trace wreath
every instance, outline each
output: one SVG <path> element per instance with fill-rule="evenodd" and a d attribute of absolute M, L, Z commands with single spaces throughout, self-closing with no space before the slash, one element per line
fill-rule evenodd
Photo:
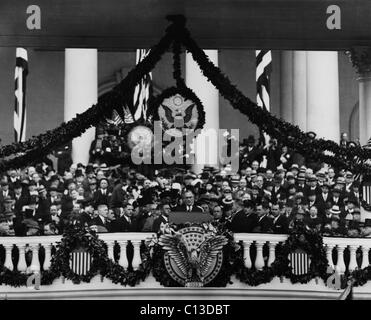
<path fill-rule="evenodd" d="M 275 261 L 271 266 L 275 275 L 289 278 L 292 283 L 307 283 L 312 279 L 318 277 L 322 278 L 325 282 L 328 277 L 327 270 L 328 262 L 321 235 L 316 231 L 308 228 L 302 224 L 297 224 L 285 242 L 279 249 Z M 289 259 L 289 254 L 297 249 L 301 249 L 307 253 L 310 260 L 308 274 L 298 275 L 293 274 L 291 267 L 289 267 L 290 262 Z"/>

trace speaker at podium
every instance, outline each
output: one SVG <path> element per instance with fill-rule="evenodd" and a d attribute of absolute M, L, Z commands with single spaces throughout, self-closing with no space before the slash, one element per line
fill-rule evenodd
<path fill-rule="evenodd" d="M 171 212 L 169 215 L 169 223 L 179 225 L 177 224 L 194 223 L 200 223 L 211 222 L 214 218 L 209 214 L 204 213 L 200 212 Z"/>

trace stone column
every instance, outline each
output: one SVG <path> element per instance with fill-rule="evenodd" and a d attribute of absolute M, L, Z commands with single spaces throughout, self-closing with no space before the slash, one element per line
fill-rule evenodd
<path fill-rule="evenodd" d="M 97 67 L 97 49 L 65 49 L 65 77 L 64 100 L 64 120 L 68 121 L 75 117 L 77 113 L 82 113 L 97 102 L 97 95 L 98 89 L 97 78 L 98 74 Z M 80 137 L 74 139 L 72 143 L 72 159 L 74 163 L 81 163 L 86 165 L 89 161 L 89 151 L 91 144 L 95 137 L 95 128 L 90 128 Z"/>
<path fill-rule="evenodd" d="M 348 55 L 359 76 L 357 78 L 359 86 L 359 126 L 360 130 L 359 134 L 360 140 L 361 145 L 366 145 L 369 138 L 371 138 L 371 47 L 356 47 L 347 52 Z"/>
<path fill-rule="evenodd" d="M 292 123 L 293 119 L 293 51 L 283 50 L 285 51 L 281 51 L 281 79 L 280 83 L 281 83 L 280 89 L 281 95 L 280 94 L 281 100 L 280 104 L 281 106 L 281 111 L 280 113 L 282 118 L 286 121 Z"/>
<path fill-rule="evenodd" d="M 339 143 L 340 135 L 339 95 L 338 55 L 338 52 L 328 51 L 307 51 L 307 131 L 312 131 L 316 133 L 318 138 L 323 138 L 332 140 Z"/>
<path fill-rule="evenodd" d="M 293 113 L 292 117 L 293 119 L 293 124 L 298 125 L 302 131 L 307 131 L 307 51 L 293 51 L 292 79 L 293 87 L 293 95 L 292 99 L 293 109 L 292 107 Z"/>
<path fill-rule="evenodd" d="M 202 73 L 197 63 L 193 59 L 191 53 L 186 53 L 186 85 L 191 88 L 203 103 L 205 110 L 205 118 L 206 120 L 203 131 L 195 140 L 195 146 L 196 162 L 193 166 L 193 171 L 197 174 L 201 172 L 203 167 L 207 165 L 215 167 L 219 167 L 218 150 L 218 144 L 219 114 L 219 92 L 207 79 Z M 218 50 L 205 50 L 204 52 L 215 65 L 218 65 Z"/>

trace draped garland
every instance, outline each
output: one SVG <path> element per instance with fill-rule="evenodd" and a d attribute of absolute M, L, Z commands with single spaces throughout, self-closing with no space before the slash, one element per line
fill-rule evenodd
<path fill-rule="evenodd" d="M 125 270 L 121 265 L 108 258 L 106 244 L 100 240 L 95 232 L 79 227 L 70 227 L 63 236 L 60 243 L 57 244 L 56 251 L 52 258 L 49 270 L 45 270 L 41 271 L 41 285 L 51 285 L 55 279 L 62 277 L 71 281 L 76 284 L 83 282 L 89 283 L 93 277 L 98 275 L 110 279 L 113 283 L 125 286 L 134 286 L 146 279 L 151 269 L 151 259 L 147 247 L 141 246 L 141 252 L 142 262 L 137 270 L 129 269 Z M 70 267 L 70 255 L 72 251 L 79 247 L 84 247 L 90 254 L 92 258 L 92 263 L 88 272 L 84 275 L 76 274 Z M 3 266 L 0 271 L 0 284 L 9 285 L 15 287 L 25 286 L 30 275 L 20 272 L 16 270 L 12 271 Z"/>
<path fill-rule="evenodd" d="M 48 271 L 41 271 L 41 286 L 50 285 L 58 278 L 68 279 L 77 284 L 82 282 L 89 283 L 92 278 L 99 275 L 110 280 L 116 284 L 133 287 L 146 279 L 151 272 L 156 280 L 165 287 L 181 287 L 167 272 L 164 262 L 164 256 L 165 252 L 157 242 L 152 245 L 142 246 L 140 251 L 142 262 L 137 270 L 124 268 L 116 262 L 108 258 L 106 244 L 98 238 L 96 233 L 83 228 L 74 227 L 67 230 L 57 247 L 55 252 L 52 256 L 51 265 Z M 271 282 L 274 277 L 288 278 L 291 283 L 307 283 L 313 279 L 321 278 L 325 282 L 330 275 L 327 271 L 328 262 L 324 248 L 322 237 L 317 231 L 311 230 L 299 224 L 291 231 L 287 240 L 277 248 L 276 259 L 270 267 L 264 267 L 261 271 L 254 268 L 248 268 L 244 267 L 243 247 L 234 241 L 232 233 L 223 229 L 222 225 L 216 225 L 217 234 L 221 234 L 227 237 L 228 242 L 223 249 L 223 264 L 217 276 L 204 287 L 225 287 L 233 283 L 231 279 L 233 275 L 240 281 L 250 286 L 256 286 Z M 85 247 L 92 257 L 92 265 L 86 275 L 79 275 L 73 272 L 69 265 L 70 255 L 73 250 L 80 246 Z M 299 248 L 309 255 L 311 262 L 308 273 L 303 275 L 295 275 L 290 267 L 288 258 L 289 254 Z M 27 280 L 31 274 L 23 273 L 16 270 L 12 271 L 3 266 L 0 270 L 0 285 L 8 285 L 14 287 L 26 286 Z M 358 268 L 351 272 L 347 271 L 341 278 L 341 288 L 346 287 L 346 280 L 351 277 L 354 281 L 354 286 L 361 286 L 371 280 L 371 265 L 363 269 Z"/>
<path fill-rule="evenodd" d="M 0 148 L 0 172 L 13 167 L 20 167 L 41 158 L 56 148 L 79 136 L 89 128 L 98 124 L 101 119 L 109 115 L 113 109 L 118 108 L 130 99 L 128 95 L 145 74 L 152 70 L 165 52 L 173 45 L 174 57 L 174 66 L 180 65 L 179 55 L 182 45 L 190 52 L 204 74 L 208 79 L 232 105 L 236 109 L 247 116 L 249 120 L 271 136 L 276 138 L 284 144 L 300 153 L 304 156 L 318 161 L 325 162 L 335 167 L 350 170 L 357 174 L 371 174 L 371 167 L 364 162 L 371 157 L 371 150 L 367 150 L 355 145 L 350 148 L 343 148 L 333 141 L 315 138 L 315 133 L 304 133 L 300 128 L 274 116 L 243 95 L 218 68 L 208 58 L 191 37 L 185 26 L 185 18 L 181 16 L 171 16 L 167 18 L 173 22 L 166 30 L 164 37 L 151 50 L 148 56 L 139 63 L 129 73 L 113 90 L 100 97 L 97 104 L 93 105 L 91 108 L 55 129 L 39 135 L 21 143 L 14 143 Z M 185 84 L 180 74 L 180 69 L 174 67 L 174 77 L 179 85 Z"/>

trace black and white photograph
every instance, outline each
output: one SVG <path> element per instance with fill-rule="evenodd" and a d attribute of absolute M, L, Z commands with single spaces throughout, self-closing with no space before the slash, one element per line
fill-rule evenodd
<path fill-rule="evenodd" d="M 0 300 L 125 300 L 137 303 L 130 310 L 133 319 L 178 319 L 207 316 L 226 319 L 238 314 L 232 300 L 371 300 L 371 115 L 371 2 L 367 0 L 74 0 L 0 0 Z"/>

